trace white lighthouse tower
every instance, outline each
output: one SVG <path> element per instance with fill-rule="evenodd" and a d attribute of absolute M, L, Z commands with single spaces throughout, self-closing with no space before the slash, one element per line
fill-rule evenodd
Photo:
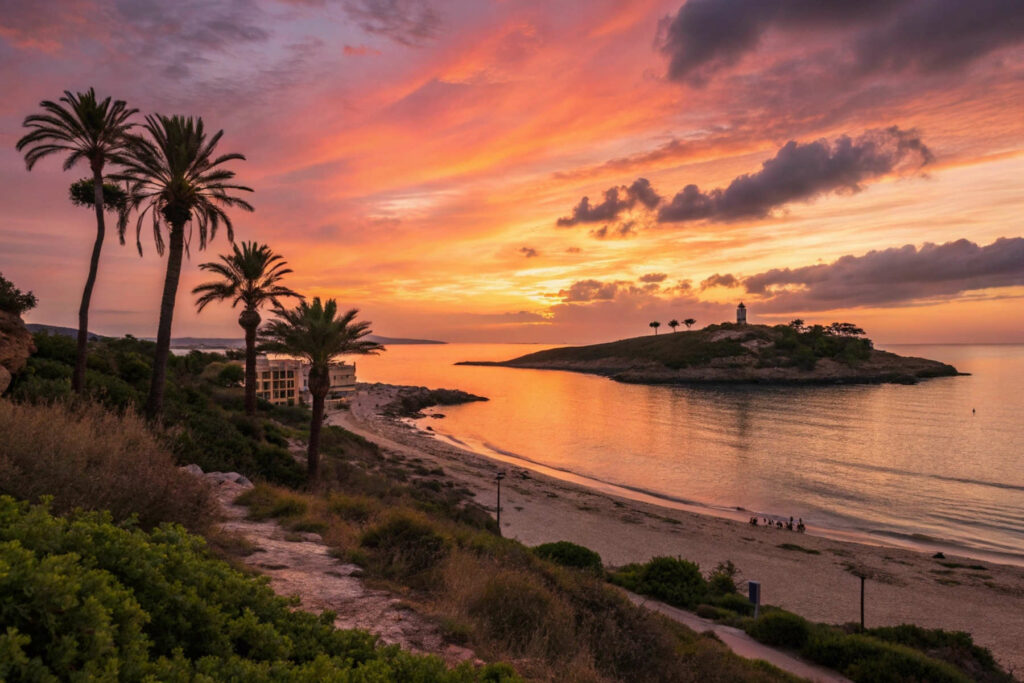
<path fill-rule="evenodd" d="M 737 317 L 736 321 L 737 325 L 745 325 L 747 321 L 746 314 L 746 309 L 745 305 L 741 301 L 737 308 Z"/>

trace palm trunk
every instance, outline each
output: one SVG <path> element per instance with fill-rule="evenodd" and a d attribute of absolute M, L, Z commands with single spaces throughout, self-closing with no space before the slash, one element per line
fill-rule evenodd
<path fill-rule="evenodd" d="M 97 275 L 100 256 L 105 234 L 105 227 L 103 193 L 102 172 L 103 164 L 101 162 L 92 164 L 94 187 L 94 203 L 96 215 L 97 227 L 96 236 L 90 262 L 89 272 L 83 292 L 79 310 L 77 342 L 75 366 L 72 377 L 72 388 L 75 393 L 82 394 L 85 388 L 85 376 L 88 348 L 88 316 L 92 294 Z"/>
<path fill-rule="evenodd" d="M 312 415 L 307 455 L 308 482 L 312 485 L 317 481 L 319 474 L 319 454 L 320 436 L 325 410 L 325 401 L 329 386 L 329 377 L 327 373 L 321 374 L 315 367 L 311 367 L 309 378 L 309 388 L 312 395 Z"/>
<path fill-rule="evenodd" d="M 150 390 L 146 407 L 146 415 L 151 420 L 157 419 L 162 412 L 166 374 L 166 367 L 169 355 L 172 321 L 182 262 L 184 241 L 184 223 L 171 225 L 167 269 L 161 303 L 159 324 Z"/>
<path fill-rule="evenodd" d="M 257 329 L 261 321 L 259 313 L 254 310 L 246 309 L 239 315 L 239 323 L 245 331 L 246 356 L 245 361 L 245 408 L 246 414 L 252 416 L 256 414 L 256 396 L 257 390 L 256 363 L 256 339 Z"/>

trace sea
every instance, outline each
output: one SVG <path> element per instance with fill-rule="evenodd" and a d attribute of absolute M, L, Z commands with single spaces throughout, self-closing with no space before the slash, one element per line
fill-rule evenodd
<path fill-rule="evenodd" d="M 884 350 L 943 361 L 971 375 L 931 379 L 915 385 L 793 386 L 651 386 L 624 384 L 598 376 L 562 371 L 454 365 L 459 360 L 507 360 L 548 346 L 514 344 L 391 345 L 383 355 L 356 358 L 358 381 L 459 389 L 487 397 L 489 401 L 439 408 L 445 418 L 425 418 L 419 426 L 429 425 L 436 437 L 515 466 L 539 471 L 625 497 L 744 520 L 752 516 L 803 519 L 809 532 L 839 539 L 944 552 L 1024 565 L 1024 345 L 889 345 Z"/>

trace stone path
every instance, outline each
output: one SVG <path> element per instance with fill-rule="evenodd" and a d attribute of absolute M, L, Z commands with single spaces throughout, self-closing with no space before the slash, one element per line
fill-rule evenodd
<path fill-rule="evenodd" d="M 342 629 L 362 629 L 377 635 L 386 644 L 396 644 L 409 651 L 440 655 L 450 666 L 476 657 L 471 650 L 444 642 L 438 626 L 403 604 L 400 599 L 385 591 L 368 589 L 360 579 L 361 568 L 332 557 L 318 534 L 289 532 L 272 520 L 258 522 L 247 519 L 247 508 L 234 504 L 235 498 L 253 485 L 238 474 L 208 473 L 203 476 L 209 481 L 223 512 L 224 520 L 220 526 L 224 531 L 243 537 L 258 550 L 241 559 L 244 564 L 269 577 L 271 586 L 278 594 L 299 597 L 301 610 L 318 613 L 328 609 L 336 613 L 335 625 Z"/>

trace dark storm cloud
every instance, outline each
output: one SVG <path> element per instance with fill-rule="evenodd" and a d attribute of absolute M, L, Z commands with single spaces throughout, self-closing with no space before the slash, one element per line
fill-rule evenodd
<path fill-rule="evenodd" d="M 744 278 L 742 284 L 749 293 L 766 297 L 764 307 L 770 310 L 786 311 L 817 310 L 868 305 L 896 305 L 922 299 L 954 296 L 966 291 L 997 287 L 1024 286 L 1024 237 L 1001 238 L 984 247 L 964 239 L 937 245 L 928 242 L 918 249 L 911 245 L 870 252 L 861 256 L 845 256 L 831 263 L 795 268 L 774 269 Z"/>
<path fill-rule="evenodd" d="M 747 218 L 762 218 L 768 216 L 772 210 L 792 201 L 807 201 L 820 195 L 835 192 L 858 192 L 865 181 L 875 179 L 909 165 L 919 168 L 932 160 L 931 153 L 914 132 L 892 127 L 888 129 L 869 131 L 856 138 L 843 136 L 832 142 L 821 140 L 809 143 L 788 142 L 774 157 L 764 162 L 760 171 L 735 178 L 728 187 L 703 192 L 695 185 L 688 185 L 660 208 L 657 219 L 661 222 L 683 222 L 699 220 L 724 221 Z"/>
<path fill-rule="evenodd" d="M 1003 47 L 1024 41 L 1024 13 L 1018 0 L 859 0 L 852 2 L 822 2 L 818 0 L 688 0 L 674 16 L 665 17 L 660 27 L 661 50 L 669 57 L 668 78 L 700 87 L 717 71 L 735 64 L 739 59 L 758 48 L 764 34 L 771 30 L 796 33 L 802 30 L 836 33 L 837 52 L 844 56 L 845 66 L 855 73 L 870 73 L 881 69 L 952 70 Z"/>
<path fill-rule="evenodd" d="M 427 0 L 349 0 L 344 3 L 345 12 L 366 32 L 385 36 L 403 45 L 414 47 L 421 46 L 436 36 L 441 24 L 440 15 Z"/>
<path fill-rule="evenodd" d="M 557 222 L 557 226 L 566 227 L 580 224 L 615 220 L 623 212 L 630 209 L 639 204 L 651 210 L 658 205 L 662 198 L 654 190 L 647 179 L 639 178 L 628 187 L 623 186 L 610 188 L 604 192 L 604 200 L 599 204 L 593 206 L 585 195 L 573 209 L 572 216 L 559 218 Z"/>
<path fill-rule="evenodd" d="M 714 287 L 734 287 L 739 284 L 739 280 L 732 274 L 727 274 L 723 275 L 716 273 L 701 282 L 700 287 L 702 290 Z"/>

